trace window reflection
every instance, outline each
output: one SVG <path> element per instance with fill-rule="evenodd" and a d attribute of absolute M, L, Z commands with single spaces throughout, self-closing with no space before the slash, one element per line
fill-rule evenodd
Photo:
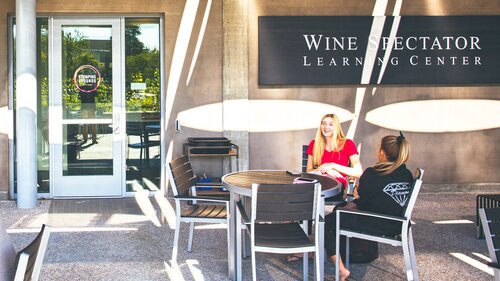
<path fill-rule="evenodd" d="M 111 117 L 113 112 L 112 41 L 112 25 L 62 25 L 62 71 L 63 135 L 63 152 L 62 159 L 57 160 L 63 162 L 63 176 L 100 175 L 113 175 L 113 149 L 112 142 Z"/>
<path fill-rule="evenodd" d="M 45 193 L 49 192 L 49 147 L 48 138 L 49 134 L 48 127 L 48 98 L 49 94 L 48 85 L 48 18 L 36 18 L 36 38 L 37 82 L 37 100 L 38 98 L 37 111 L 38 115 L 37 122 L 37 163 L 38 193 Z M 16 26 L 15 19 L 13 19 L 12 33 L 13 43 L 13 65 L 16 65 Z M 13 108 L 14 112 L 14 116 L 16 116 L 15 112 L 16 108 L 15 104 L 16 98 L 16 87 L 14 87 L 14 104 Z M 15 67 L 13 67 L 14 72 L 13 77 L 16 77 Z"/>
<path fill-rule="evenodd" d="M 48 98 L 49 94 L 48 85 L 48 18 L 38 18 L 36 23 L 37 27 L 37 88 L 38 110 L 37 126 L 38 130 L 37 135 L 37 151 L 38 155 L 37 159 L 38 173 L 38 192 L 43 193 L 49 192 L 49 145 L 48 138 L 49 134 L 48 111 L 49 106 Z"/>
<path fill-rule="evenodd" d="M 161 82 L 160 59 L 160 30 L 158 18 L 126 18 L 125 23 L 125 61 L 126 65 L 125 74 L 126 104 L 127 162 L 127 191 L 135 191 L 143 189 L 151 190 L 151 186 L 159 188 L 160 172 L 160 96 Z"/>
<path fill-rule="evenodd" d="M 141 124 L 143 132 L 141 137 L 149 143 L 146 152 L 134 149 L 127 149 L 127 191 L 133 191 L 141 189 L 159 189 L 160 171 L 160 128 L 160 97 L 161 81 L 160 58 L 160 18 L 125 18 L 125 71 L 126 75 L 125 88 L 127 123 L 133 122 Z M 49 60 L 48 43 L 49 30 L 48 25 L 48 18 L 37 18 L 37 82 L 38 100 L 37 137 L 38 193 L 45 193 L 49 192 L 49 124 L 48 108 L 49 100 L 48 64 Z M 108 103 L 99 98 L 96 101 L 96 119 L 109 119 L 111 110 Z M 82 149 L 68 145 L 63 148 L 63 152 L 69 161 L 82 158 Z M 71 97 L 78 100 L 64 100 L 64 105 L 77 111 L 80 101 L 76 95 L 67 95 L 66 98 Z M 68 124 L 63 127 L 65 134 L 73 134 L 77 125 Z M 130 135 L 127 139 L 127 145 L 140 142 L 141 136 Z M 15 19 L 13 19 L 12 31 L 14 60 L 12 65 L 15 65 Z M 101 128 L 98 124 L 97 133 L 109 130 L 109 128 Z M 14 87 L 14 111 L 16 96 Z M 64 114 L 71 114 L 71 109 Z M 92 33 L 94 37 L 101 34 Z M 105 83 L 102 88 L 107 88 Z M 70 119 L 70 115 L 64 117 Z M 110 65 L 105 64 L 104 68 Z"/>

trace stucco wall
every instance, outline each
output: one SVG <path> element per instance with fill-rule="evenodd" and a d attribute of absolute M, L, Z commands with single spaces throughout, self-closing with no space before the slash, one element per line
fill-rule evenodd
<path fill-rule="evenodd" d="M 204 105 L 222 103 L 223 27 L 222 0 L 198 1 L 154 0 L 150 1 L 86 0 L 75 1 L 59 0 L 45 0 L 37 2 L 37 12 L 42 15 L 85 15 L 89 13 L 100 15 L 114 14 L 119 15 L 159 15 L 164 17 L 164 72 L 165 90 L 170 96 L 165 99 L 167 128 L 164 134 L 168 156 L 176 157 L 182 154 L 182 143 L 191 136 L 222 136 L 220 131 L 193 129 L 183 125 L 181 132 L 174 132 L 175 120 L 181 112 Z M 426 183 L 500 182 L 500 176 L 496 171 L 500 163 L 498 142 L 500 129 L 496 129 L 451 133 L 405 133 L 412 144 L 412 157 L 409 164 L 410 168 L 423 167 L 426 171 Z M 356 90 L 355 86 L 327 86 L 261 87 L 258 83 L 258 61 L 257 20 L 260 15 L 372 15 L 375 1 L 311 0 L 306 1 L 294 0 L 252 0 L 249 4 L 249 46 L 231 46 L 237 48 L 248 48 L 249 56 L 248 84 L 250 100 L 273 99 L 311 101 L 334 105 L 354 113 Z M 355 129 L 354 140 L 362 145 L 361 157 L 363 166 L 367 167 L 375 162 L 375 149 L 381 136 L 396 132 L 365 121 L 366 113 L 383 105 L 407 101 L 442 99 L 483 99 L 498 100 L 500 87 L 496 85 L 464 86 L 380 86 L 372 96 L 373 87 L 367 87 L 361 109 L 359 122 Z M 314 137 L 315 129 L 279 132 L 250 132 L 250 169 L 300 169 L 301 146 Z M 438 1 L 434 0 L 403 1 L 401 15 L 500 15 L 500 7 L 496 1 L 484 0 L 479 1 L 457 0 Z M 7 15 L 15 13 L 14 0 L 7 0 L 0 3 L 0 54 L 3 63 L 7 61 Z M 0 132 L 0 191 L 8 191 L 9 177 L 8 136 Z M 8 105 L 8 81 L 7 64 L 0 65 L 0 109 Z M 195 54 L 199 34 L 202 29 L 207 3 L 211 3 L 207 24 L 191 76 L 189 72 Z M 192 163 L 199 169 L 215 175 L 220 173 L 221 167 L 218 160 L 208 160 L 202 164 Z M 179 31 L 183 17 L 188 23 L 192 22 L 191 34 Z M 385 15 L 391 15 L 396 1 L 388 1 Z M 188 43 L 185 49 L 175 44 L 183 40 L 188 35 Z M 346 132 L 351 125 L 349 121 L 341 124 Z M 197 116 L 201 123 L 206 116 Z M 178 77 L 172 74 L 180 70 Z M 318 112 L 318 120 L 324 112 Z M 185 57 L 179 57 L 185 50 Z"/>

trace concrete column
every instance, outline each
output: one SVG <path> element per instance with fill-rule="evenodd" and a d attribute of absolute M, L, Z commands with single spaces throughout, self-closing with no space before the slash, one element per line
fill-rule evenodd
<path fill-rule="evenodd" d="M 239 170 L 245 170 L 249 168 L 249 135 L 248 130 L 249 126 L 248 103 L 248 24 L 248 0 L 223 0 L 223 92 L 223 135 L 239 146 Z M 224 171 L 226 174 L 229 164 L 226 160 Z"/>
<path fill-rule="evenodd" d="M 17 180 L 17 204 L 19 208 L 32 208 L 36 206 L 37 202 L 37 153 L 36 142 L 37 122 L 36 124 L 37 114 L 36 49 L 36 0 L 16 0 L 16 136 Z"/>

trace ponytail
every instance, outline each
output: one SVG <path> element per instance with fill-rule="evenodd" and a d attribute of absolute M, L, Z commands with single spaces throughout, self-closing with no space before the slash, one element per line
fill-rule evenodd
<path fill-rule="evenodd" d="M 395 136 L 391 135 L 383 137 L 380 146 L 380 148 L 384 153 L 386 157 L 386 161 L 381 161 L 374 165 L 374 169 L 384 175 L 390 174 L 408 161 L 410 152 L 410 145 L 409 140 L 408 142 L 400 130 L 400 136 Z"/>

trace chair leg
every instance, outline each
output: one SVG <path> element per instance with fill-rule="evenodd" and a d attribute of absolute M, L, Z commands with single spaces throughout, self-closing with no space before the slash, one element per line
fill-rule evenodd
<path fill-rule="evenodd" d="M 251 241 L 248 239 L 249 237 L 246 230 L 243 229 L 242 232 L 241 238 L 242 252 L 242 256 L 243 258 L 247 258 L 249 255 L 249 249 L 250 245 L 249 241 Z M 240 199 L 244 207 L 250 206 L 249 205 L 245 197 L 241 197 Z M 241 218 L 240 216 L 240 220 L 241 222 Z"/>
<path fill-rule="evenodd" d="M 323 219 L 322 221 L 318 222 L 318 235 L 317 233 L 318 240 L 314 241 L 316 242 L 316 246 L 317 256 L 315 261 L 316 267 L 317 265 L 316 272 L 316 280 L 323 280 L 324 278 L 324 262 L 326 257 L 326 253 L 324 249 L 324 226 L 325 224 Z"/>
<path fill-rule="evenodd" d="M 230 242 L 230 236 L 231 238 L 230 231 L 230 222 L 228 217 L 226 221 L 227 229 L 226 228 L 227 236 L 226 244 L 227 248 L 227 256 L 228 262 L 230 258 L 231 253 Z M 230 275 L 231 267 L 229 262 L 228 263 L 228 275 Z M 229 210 L 229 206 L 227 206 L 228 211 Z"/>
<path fill-rule="evenodd" d="M 419 280 L 418 273 L 418 269 L 416 259 L 416 255 L 414 247 L 412 231 L 410 227 L 408 236 L 409 252 L 411 260 L 411 266 L 414 280 L 417 281 Z"/>
<path fill-rule="evenodd" d="M 188 250 L 187 250 L 190 254 L 192 251 L 192 246 L 194 231 L 194 222 L 191 222 L 190 225 L 190 229 L 188 241 Z"/>
<path fill-rule="evenodd" d="M 242 230 L 240 226 L 239 230 L 241 233 L 241 234 L 242 256 L 243 258 L 247 258 L 249 256 L 248 251 L 247 233 L 246 230 Z"/>
<path fill-rule="evenodd" d="M 315 261 L 315 280 L 318 281 L 322 280 L 322 279 L 320 271 L 320 252 L 319 245 L 320 244 L 316 243 L 315 254 L 315 258 L 314 263 Z"/>
<path fill-rule="evenodd" d="M 246 235 L 242 232 L 241 215 L 239 211 L 234 208 L 230 210 L 234 210 L 235 216 L 234 220 L 236 225 L 235 230 L 236 230 L 234 236 L 233 235 L 235 245 L 233 246 L 234 251 L 235 251 L 233 256 L 235 259 L 234 264 L 236 273 L 240 273 L 234 281 L 241 281 L 242 279 L 241 273 L 242 271 L 242 246 L 243 248 L 242 240 L 242 236 Z M 253 255 L 252 258 L 253 260 Z"/>
<path fill-rule="evenodd" d="M 177 263 L 177 256 L 178 246 L 180 227 L 180 219 L 178 216 L 176 219 L 176 223 L 174 235 L 174 242 L 172 252 L 172 263 L 175 264 Z"/>
<path fill-rule="evenodd" d="M 340 256 L 341 258 L 340 251 L 340 230 L 339 232 L 340 226 L 340 217 L 339 212 L 337 212 L 336 217 L 336 254 L 335 273 L 335 280 L 340 280 Z"/>
<path fill-rule="evenodd" d="M 405 264 L 406 270 L 407 280 L 414 280 L 414 276 L 413 275 L 411 258 L 409 246 L 409 241 L 405 241 L 409 238 L 406 237 L 406 240 L 404 237 L 402 240 L 402 245 L 404 257 Z"/>
<path fill-rule="evenodd" d="M 252 241 L 251 251 L 252 267 L 252 275 L 253 281 L 257 281 L 256 274 L 256 257 L 254 245 L 254 241 Z"/>
<path fill-rule="evenodd" d="M 350 241 L 349 237 L 346 236 L 346 254 L 345 252 L 346 257 L 344 263 L 346 268 L 349 269 L 349 267 L 350 261 L 349 263 L 350 257 L 349 258 L 350 248 Z"/>
<path fill-rule="evenodd" d="M 304 252 L 303 255 L 303 280 L 308 280 L 308 257 L 309 253 L 308 252 Z"/>
<path fill-rule="evenodd" d="M 143 166 L 143 149 L 141 145 L 140 152 L 140 159 L 139 168 L 142 176 Z"/>
<path fill-rule="evenodd" d="M 325 207 L 324 200 L 324 196 L 321 196 L 321 198 L 319 202 L 320 206 L 319 208 L 320 210 L 320 215 L 322 219 L 318 222 L 318 240 L 314 242 L 318 245 L 318 249 L 320 249 L 319 259 L 317 262 L 319 265 L 319 274 L 317 278 L 320 280 L 324 280 L 324 269 L 326 254 L 324 246 L 325 221 L 324 220 L 325 216 L 324 211 Z"/>

